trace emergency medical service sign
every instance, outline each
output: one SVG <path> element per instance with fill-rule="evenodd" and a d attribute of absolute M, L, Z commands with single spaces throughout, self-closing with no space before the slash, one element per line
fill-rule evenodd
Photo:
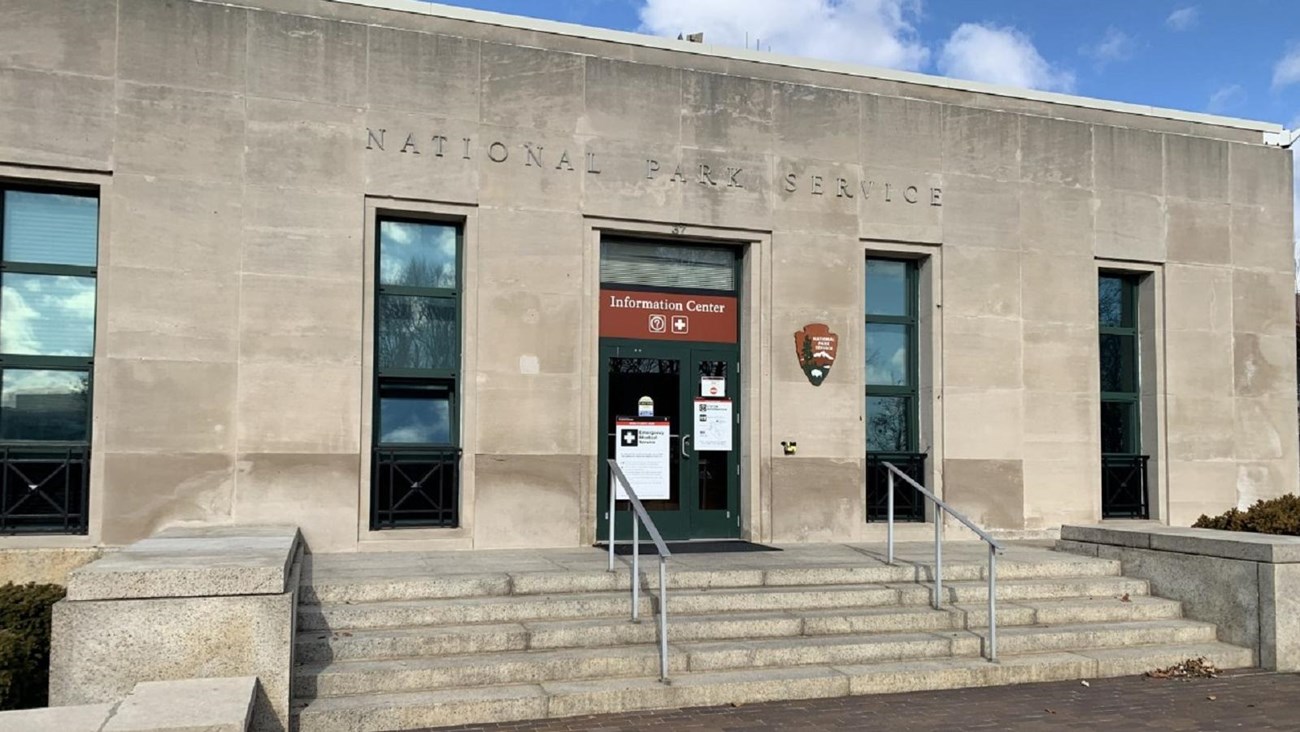
<path fill-rule="evenodd" d="M 616 440 L 615 459 L 641 501 L 669 499 L 671 492 L 669 447 L 671 426 L 669 420 L 638 420 L 619 418 L 616 422 L 615 436 Z M 620 483 L 617 487 L 616 499 L 621 500 L 628 499 L 623 487 Z"/>

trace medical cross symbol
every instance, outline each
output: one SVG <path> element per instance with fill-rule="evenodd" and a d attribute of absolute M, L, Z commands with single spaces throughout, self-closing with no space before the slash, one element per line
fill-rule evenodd
<path fill-rule="evenodd" d="M 672 319 L 672 331 L 676 334 L 685 334 L 689 333 L 689 318 L 685 316 L 674 316 Z"/>
<path fill-rule="evenodd" d="M 623 430 L 621 439 L 624 446 L 634 447 L 638 445 L 638 431 L 633 429 Z"/>

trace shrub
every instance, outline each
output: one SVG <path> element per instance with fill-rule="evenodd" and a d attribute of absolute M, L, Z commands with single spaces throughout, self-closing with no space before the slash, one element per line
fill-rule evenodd
<path fill-rule="evenodd" d="M 1233 509 L 1214 517 L 1203 515 L 1195 522 L 1194 527 L 1284 535 L 1300 536 L 1300 496 L 1293 494 L 1287 494 L 1277 498 L 1258 501 L 1245 511 Z"/>
<path fill-rule="evenodd" d="M 52 605 L 64 597 L 65 589 L 56 585 L 28 583 L 22 586 L 10 583 L 0 586 L 0 710 L 32 708 L 46 706 L 48 702 L 48 682 Z"/>

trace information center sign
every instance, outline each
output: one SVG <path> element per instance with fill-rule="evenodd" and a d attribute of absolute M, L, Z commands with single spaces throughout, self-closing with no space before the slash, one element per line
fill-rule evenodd
<path fill-rule="evenodd" d="M 671 424 L 668 420 L 637 420 L 619 417 L 616 422 L 616 442 L 615 459 L 631 485 L 641 500 L 666 500 L 671 498 L 670 463 L 669 449 Z M 616 494 L 617 500 L 627 500 L 627 494 L 619 483 Z"/>

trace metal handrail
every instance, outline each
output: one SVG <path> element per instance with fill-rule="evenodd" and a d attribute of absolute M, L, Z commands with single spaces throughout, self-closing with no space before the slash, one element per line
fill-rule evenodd
<path fill-rule="evenodd" d="M 937 513 L 934 517 L 935 533 L 935 564 L 933 606 L 938 611 L 941 605 L 942 579 L 942 539 L 943 511 L 947 513 L 971 530 L 988 545 L 988 596 L 989 638 L 987 658 L 991 662 L 997 661 L 996 580 L 996 557 L 1003 549 L 1002 545 L 989 534 L 891 463 L 881 462 L 888 470 L 888 499 L 887 560 L 890 565 L 894 565 L 894 502 L 895 474 L 935 505 Z"/>
<path fill-rule="evenodd" d="M 672 555 L 657 528 L 615 459 L 607 459 L 611 474 L 608 510 L 608 572 L 614 572 L 614 518 L 618 484 L 622 485 L 634 512 L 632 523 L 631 621 L 639 623 L 639 587 L 640 583 L 639 566 L 639 526 L 643 523 L 658 552 L 659 558 L 659 590 L 658 617 L 661 682 L 669 684 L 668 667 L 667 634 L 667 559 Z"/>

